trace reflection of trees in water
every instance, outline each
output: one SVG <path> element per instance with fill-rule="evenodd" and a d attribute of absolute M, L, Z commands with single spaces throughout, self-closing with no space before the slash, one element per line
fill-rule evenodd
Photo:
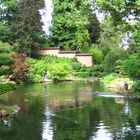
<path fill-rule="evenodd" d="M 127 100 L 129 99 L 124 99 L 124 103 L 122 112 L 119 116 L 120 120 L 119 118 L 121 124 L 122 124 L 121 126 L 116 129 L 115 136 L 116 139 L 137 139 L 140 135 L 140 129 L 137 128 L 139 128 L 138 125 L 136 112 L 133 112 L 132 109 L 136 108 L 132 106 L 133 105 L 129 103 L 131 102 Z"/>
<path fill-rule="evenodd" d="M 54 135 L 54 140 L 60 140 L 58 139 L 65 140 L 77 140 L 81 139 L 82 140 L 86 140 L 87 138 L 87 136 L 86 131 L 89 125 L 89 112 L 88 108 L 86 108 L 78 106 L 77 107 L 64 106 L 57 110 L 55 114 L 56 114 L 53 118 L 53 125 L 55 126 Z"/>
<path fill-rule="evenodd" d="M 135 106 L 133 106 L 126 100 L 124 105 L 120 104 L 115 104 L 112 99 L 105 99 L 107 100 L 100 99 L 96 99 L 95 104 L 93 104 L 97 106 L 94 106 L 93 112 L 90 118 L 90 130 L 88 134 L 90 138 L 93 138 L 94 140 L 99 139 L 102 137 L 104 132 L 105 132 L 109 135 L 104 135 L 104 139 L 115 139 L 113 140 L 120 139 L 127 139 L 127 138 L 131 139 L 135 139 L 139 137 L 140 135 L 140 128 L 137 121 L 138 121 L 138 116 L 140 116 L 140 111 L 137 115 L 136 113 Z M 100 124 L 102 121 L 102 126 L 100 127 L 101 124 Z M 100 135 L 101 131 L 103 133 Z"/>
<path fill-rule="evenodd" d="M 121 97 L 116 97 L 115 99 L 115 103 L 120 104 L 124 104 L 125 103 L 125 99 Z"/>
<path fill-rule="evenodd" d="M 123 121 L 123 126 L 121 131 L 122 135 L 123 136 L 127 138 L 129 134 L 129 137 L 131 137 L 131 139 L 136 139 L 138 134 L 139 136 L 140 134 L 140 130 L 138 129 L 137 128 L 138 124 L 137 119 L 135 116 L 136 115 L 135 113 L 137 112 L 132 112 L 132 105 L 130 105 L 130 102 L 126 99 L 125 101 L 123 113 L 125 117 L 126 121 L 124 123 Z"/>
<path fill-rule="evenodd" d="M 54 108 L 64 106 L 77 106 L 81 104 L 90 102 L 92 99 L 92 86 L 88 84 L 84 83 L 78 84 L 80 83 L 72 83 L 68 84 L 64 83 L 59 83 L 55 85 L 48 85 L 47 89 L 46 89 L 48 96 L 47 101 L 49 106 Z"/>
<path fill-rule="evenodd" d="M 21 140 L 21 138 L 24 140 L 40 140 L 41 138 L 41 134 L 40 132 L 42 128 L 42 122 L 45 117 L 43 114 L 44 108 L 44 101 L 42 97 L 38 96 L 33 96 L 29 94 L 27 94 L 30 97 L 26 96 L 27 91 L 25 90 L 21 90 L 17 89 L 17 94 L 13 93 L 12 94 L 8 94 L 8 100 L 10 100 L 10 103 L 14 103 L 18 104 L 21 108 L 21 110 L 18 115 L 12 117 L 2 121 L 1 123 L 0 121 L 0 139 L 5 140 Z M 25 101 L 25 99 L 28 99 L 28 101 Z"/>
<path fill-rule="evenodd" d="M 89 121 L 89 112 L 88 105 L 92 100 L 92 94 L 91 96 L 92 90 L 92 86 L 90 86 L 87 84 L 71 83 L 73 84 L 68 84 L 63 87 L 62 90 L 59 89 L 61 84 L 59 84 L 59 87 L 57 93 L 55 86 L 55 94 L 58 94 L 52 98 L 54 99 L 50 98 L 48 105 L 54 108 L 55 108 L 55 116 L 53 116 L 53 124 L 55 128 L 53 132 L 54 134 L 53 139 L 56 140 L 60 140 L 58 139 L 65 140 L 77 140 L 81 139 L 82 140 L 86 140 L 87 138 L 87 130 L 90 122 Z M 59 93 L 62 96 L 60 97 L 59 98 Z M 68 96 L 64 96 L 63 98 L 63 94 Z"/>
<path fill-rule="evenodd" d="M 89 116 L 90 114 L 89 119 L 90 123 L 89 121 L 89 127 L 87 132 L 88 136 L 89 139 L 94 136 L 95 136 L 97 131 L 98 131 L 98 125 L 99 125 L 101 121 L 101 117 L 98 109 L 93 109 L 92 111 L 91 109 Z"/>
<path fill-rule="evenodd" d="M 48 137 L 49 140 L 86 140 L 93 139 L 95 140 L 100 138 L 103 136 L 105 140 L 110 139 L 114 140 L 121 139 L 138 139 L 138 136 L 140 136 L 140 126 L 139 128 L 140 120 L 140 112 L 139 110 L 140 104 L 136 102 L 124 100 L 124 105 L 122 100 L 117 100 L 118 104 L 113 98 L 105 98 L 92 96 L 89 92 L 94 92 L 94 86 L 87 84 L 83 85 L 70 83 L 68 84 L 60 83 L 56 85 L 51 84 L 44 87 L 44 93 L 42 85 L 35 85 L 31 88 L 20 90 L 22 89 L 17 90 L 17 98 L 14 94 L 7 97 L 13 101 L 24 103 L 25 98 L 22 92 L 27 93 L 31 93 L 26 95 L 30 100 L 26 104 L 28 108 L 26 112 L 23 114 L 13 118 L 7 121 L 0 121 L 0 139 L 5 140 L 18 140 L 22 137 L 23 140 L 42 140 Z M 43 92 L 46 96 L 36 96 Z M 34 96 L 28 96 L 31 94 L 36 92 L 37 94 Z M 104 135 L 107 133 L 109 135 Z"/>
<path fill-rule="evenodd" d="M 115 120 L 112 118 L 113 110 L 114 112 L 112 105 L 114 105 L 114 103 L 112 99 L 104 98 L 96 98 L 95 101 L 95 103 L 93 103 L 93 107 L 90 119 L 91 124 L 90 126 L 90 130 L 89 128 L 90 132 L 89 137 L 91 139 L 97 140 L 95 139 L 112 139 L 113 135 L 112 131 L 111 133 L 110 131 L 110 127 L 112 123 Z"/>
<path fill-rule="evenodd" d="M 2 124 L 1 122 L 0 129 L 0 139 L 5 140 L 20 140 L 22 138 L 24 140 L 39 140 L 41 139 L 41 135 L 40 131 L 42 127 L 41 121 L 42 123 L 44 116 L 42 112 L 42 108 L 38 103 L 37 107 L 34 103 L 34 105 L 32 105 L 28 114 L 23 115 L 19 115 L 17 118 L 16 116 L 12 119 L 10 121 L 8 117 L 8 122 L 8 127 L 7 124 Z M 9 124 L 10 122 L 10 126 Z"/>

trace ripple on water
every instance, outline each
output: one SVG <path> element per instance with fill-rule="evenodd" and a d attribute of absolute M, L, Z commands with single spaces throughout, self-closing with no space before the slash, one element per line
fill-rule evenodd
<path fill-rule="evenodd" d="M 109 126 L 107 126 L 101 121 L 96 128 L 97 128 L 97 131 L 92 133 L 92 137 L 91 135 L 90 140 L 113 140 L 113 136 L 111 132 L 110 133 L 110 129 Z"/>

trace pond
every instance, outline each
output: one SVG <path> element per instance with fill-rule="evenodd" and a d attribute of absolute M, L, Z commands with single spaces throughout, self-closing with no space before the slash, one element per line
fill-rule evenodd
<path fill-rule="evenodd" d="M 103 92 L 104 90 L 99 83 L 91 83 L 67 82 L 69 83 L 47 84 L 39 84 L 19 86 L 16 90 L 1 96 L 1 99 L 10 104 L 16 104 L 20 106 L 21 110 L 18 114 L 12 117 L 4 118 L 0 118 L 0 140 L 140 140 L 140 103 L 133 99 L 128 99 L 122 96 L 110 93 Z"/>

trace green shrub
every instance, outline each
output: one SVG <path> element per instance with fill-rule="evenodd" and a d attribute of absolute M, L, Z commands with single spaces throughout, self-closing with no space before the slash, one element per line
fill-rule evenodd
<path fill-rule="evenodd" d="M 126 75 L 125 71 L 125 67 L 124 64 L 125 66 L 125 61 L 123 60 L 117 60 L 115 63 L 115 73 L 119 74 L 121 76 L 125 76 Z"/>
<path fill-rule="evenodd" d="M 87 78 L 91 76 L 89 72 L 76 72 L 75 75 L 76 77 L 83 78 Z"/>
<path fill-rule="evenodd" d="M 14 63 L 14 59 L 8 54 L 4 53 L 1 53 L 0 56 L 0 65 L 10 65 Z"/>
<path fill-rule="evenodd" d="M 36 74 L 41 75 L 42 72 L 47 70 L 47 63 L 46 63 L 42 60 L 36 61 L 38 60 L 30 59 L 29 58 L 28 62 L 30 66 L 29 71 L 31 74 L 36 75 Z"/>
<path fill-rule="evenodd" d="M 111 82 L 117 78 L 118 78 L 118 75 L 116 73 L 112 73 L 104 77 L 103 82 L 105 85 L 111 84 L 109 83 Z"/>
<path fill-rule="evenodd" d="M 34 82 L 42 82 L 43 80 L 41 75 L 35 74 L 37 75 L 33 76 L 34 78 Z"/>
<path fill-rule="evenodd" d="M 29 83 L 36 83 L 43 82 L 43 80 L 41 76 L 42 75 L 35 74 L 37 75 L 31 74 L 26 75 L 26 78 L 24 80 L 24 82 Z"/>
<path fill-rule="evenodd" d="M 120 60 L 124 60 L 128 58 L 129 55 L 127 51 L 122 48 L 118 48 L 120 47 L 116 48 L 112 48 L 105 57 L 103 64 L 104 70 L 107 74 L 108 73 L 115 72 L 115 67 L 116 61 Z"/>
<path fill-rule="evenodd" d="M 73 70 L 78 71 L 81 69 L 82 65 L 80 63 L 74 62 L 72 64 Z"/>
<path fill-rule="evenodd" d="M 5 75 L 9 75 L 13 73 L 12 69 L 10 69 L 10 68 L 6 66 L 2 66 L 1 68 L 0 66 L 0 76 Z"/>
<path fill-rule="evenodd" d="M 92 46 L 92 47 L 89 52 L 92 53 L 93 61 L 95 64 L 100 64 L 103 60 L 103 54 L 101 50 L 97 47 L 96 46 Z"/>
<path fill-rule="evenodd" d="M 137 81 L 133 86 L 134 91 L 136 92 L 140 92 L 140 81 Z"/>
<path fill-rule="evenodd" d="M 131 55 L 128 60 L 125 61 L 125 70 L 127 75 L 131 78 L 135 79 L 136 80 L 140 80 L 140 60 L 138 56 L 136 55 Z"/>
<path fill-rule="evenodd" d="M 12 83 L 0 83 L 0 93 L 6 92 L 12 90 L 16 88 L 16 84 Z"/>
<path fill-rule="evenodd" d="M 67 76 L 72 72 L 72 67 L 66 63 L 56 63 L 48 67 L 48 71 L 49 71 L 52 77 L 52 79 L 62 79 Z"/>
<path fill-rule="evenodd" d="M 95 77 L 102 77 L 104 74 L 103 69 L 103 65 L 95 65 L 93 68 L 93 74 L 91 74 Z"/>
<path fill-rule="evenodd" d="M 81 66 L 80 70 L 78 71 L 81 72 L 90 72 L 91 71 L 91 67 Z"/>
<path fill-rule="evenodd" d="M 7 43 L 3 43 L 1 40 L 0 43 L 0 53 L 10 53 L 13 49 L 14 48 Z"/>
<path fill-rule="evenodd" d="M 5 81 L 5 78 L 2 76 L 0 76 L 0 83 Z"/>
<path fill-rule="evenodd" d="M 62 80 L 66 78 L 67 77 L 71 77 L 75 76 L 74 73 L 79 72 L 85 72 L 88 77 L 91 76 L 92 71 L 93 71 L 92 67 L 89 67 L 83 66 L 78 62 L 73 59 L 65 58 L 61 58 L 54 56 L 40 56 L 36 58 L 38 59 L 28 59 L 28 64 L 30 65 L 28 73 L 28 78 L 26 79 L 33 81 L 39 81 L 43 80 L 41 76 L 43 71 L 46 71 L 47 74 L 46 77 L 47 78 L 55 80 Z M 81 74 L 81 75 L 83 78 L 84 76 Z M 80 74 L 78 75 L 79 77 L 80 75 Z"/>
<path fill-rule="evenodd" d="M 82 65 L 78 62 L 74 62 L 72 65 L 74 71 L 79 72 L 87 72 L 91 73 L 93 71 L 93 67 L 87 67 L 84 65 Z"/>

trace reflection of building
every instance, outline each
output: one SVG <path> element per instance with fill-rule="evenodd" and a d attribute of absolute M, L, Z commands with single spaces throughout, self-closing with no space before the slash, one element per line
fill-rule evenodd
<path fill-rule="evenodd" d="M 115 99 L 115 103 L 122 104 L 126 103 L 125 102 L 125 99 L 120 97 L 121 98 L 118 97 L 116 98 Z"/>
<path fill-rule="evenodd" d="M 63 99 L 57 99 L 55 98 L 50 101 L 48 101 L 48 106 L 52 107 L 53 108 L 54 108 L 62 106 L 68 106 L 80 104 L 88 102 L 92 100 L 92 94 L 88 94 L 84 93 L 86 94 L 75 94 L 75 96 L 69 98 Z"/>

